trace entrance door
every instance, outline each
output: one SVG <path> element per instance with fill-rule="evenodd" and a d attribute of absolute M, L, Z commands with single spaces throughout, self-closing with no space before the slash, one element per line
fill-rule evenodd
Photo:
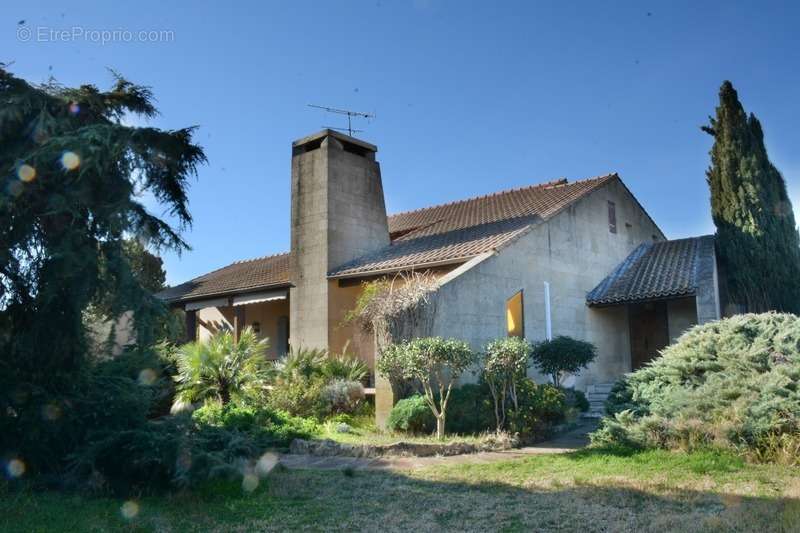
<path fill-rule="evenodd" d="M 636 304 L 629 306 L 630 343 L 631 347 L 631 360 L 632 370 L 636 370 L 659 355 L 659 351 L 666 347 L 669 343 L 666 301 L 650 302 L 640 304 Z"/>

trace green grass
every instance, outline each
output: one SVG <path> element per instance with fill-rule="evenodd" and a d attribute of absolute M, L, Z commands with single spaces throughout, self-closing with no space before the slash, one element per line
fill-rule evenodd
<path fill-rule="evenodd" d="M 357 417 L 352 420 L 351 431 L 347 433 L 340 433 L 335 430 L 337 423 L 333 421 L 325 423 L 319 438 L 333 440 L 337 442 L 349 444 L 359 444 L 382 445 L 400 442 L 427 443 L 432 443 L 436 444 L 458 442 L 479 443 L 485 437 L 481 435 L 464 435 L 450 434 L 446 435 L 444 440 L 437 439 L 435 434 L 427 435 L 411 435 L 404 433 L 396 433 L 380 430 L 375 426 L 374 415 L 369 415 Z"/>
<path fill-rule="evenodd" d="M 569 454 L 538 456 L 489 464 L 451 465 L 404 472 L 349 471 L 291 471 L 276 469 L 250 494 L 242 490 L 240 482 L 218 483 L 192 493 L 136 499 L 140 513 L 128 521 L 120 513 L 124 498 L 94 498 L 52 493 L 0 493 L 0 531 L 279 531 L 304 529 L 315 531 L 379 529 L 383 531 L 427 530 L 462 531 L 668 531 L 800 531 L 800 468 L 746 464 L 736 457 L 713 452 L 685 454 L 657 451 L 635 453 L 623 450 L 587 450 Z"/>

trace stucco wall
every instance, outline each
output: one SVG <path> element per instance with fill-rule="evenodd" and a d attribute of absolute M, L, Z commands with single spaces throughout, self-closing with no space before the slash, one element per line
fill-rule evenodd
<path fill-rule="evenodd" d="M 667 320 L 670 343 L 672 343 L 688 329 L 698 323 L 697 309 L 694 297 L 671 300 L 667 301 Z"/>
<path fill-rule="evenodd" d="M 440 290 L 439 312 L 435 326 L 436 334 L 465 339 L 477 350 L 490 339 L 505 336 L 505 301 L 517 291 L 524 290 L 525 338 L 536 341 L 545 338 L 544 281 L 550 284 L 553 335 L 567 335 L 592 342 L 598 347 L 598 359 L 576 379 L 575 386 L 582 388 L 591 383 L 611 381 L 630 368 L 629 331 L 625 307 L 592 309 L 585 305 L 585 295 L 640 243 L 665 237 L 621 183 L 614 180 L 575 203 L 547 222 L 539 225 L 496 254 L 481 260 L 444 283 Z M 617 233 L 609 232 L 608 201 L 615 203 Z"/>
<path fill-rule="evenodd" d="M 252 326 L 254 322 L 259 322 L 261 332 L 259 336 L 270 340 L 267 357 L 273 359 L 277 358 L 278 320 L 280 316 L 289 316 L 289 304 L 287 299 L 275 301 L 245 305 L 245 326 Z M 224 330 L 233 331 L 234 307 L 210 307 L 197 310 L 198 341 L 207 341 L 214 333 Z"/>

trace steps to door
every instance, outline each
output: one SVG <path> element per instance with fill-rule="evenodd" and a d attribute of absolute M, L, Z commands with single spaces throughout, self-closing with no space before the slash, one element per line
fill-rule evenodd
<path fill-rule="evenodd" d="M 590 406 L 588 411 L 583 416 L 587 418 L 601 418 L 605 413 L 605 403 L 614 384 L 612 383 L 600 383 L 587 386 L 586 396 Z"/>

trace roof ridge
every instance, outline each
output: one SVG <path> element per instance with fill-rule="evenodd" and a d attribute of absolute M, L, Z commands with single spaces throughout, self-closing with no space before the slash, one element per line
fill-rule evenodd
<path fill-rule="evenodd" d="M 701 235 L 688 237 L 684 237 L 676 239 L 666 239 L 662 241 L 656 241 L 652 244 L 661 244 L 674 243 L 683 241 L 698 240 L 707 238 L 714 237 L 714 234 L 704 234 L 706 235 Z"/>
<path fill-rule="evenodd" d="M 291 252 L 284 252 L 268 255 L 248 259 L 238 260 L 226 266 L 229 266 L 251 262 L 289 255 Z M 221 268 L 226 268 L 225 266 Z"/>
<path fill-rule="evenodd" d="M 619 175 L 615 172 L 607 174 L 584 178 L 570 182 L 567 178 L 560 178 L 541 183 L 501 190 L 485 194 L 434 205 L 396 213 L 389 214 L 387 218 L 410 214 L 431 209 L 451 206 L 468 202 L 485 199 L 520 191 L 525 190 L 542 188 L 543 189 L 550 189 L 567 185 L 574 185 L 591 181 L 597 181 L 617 176 Z"/>

